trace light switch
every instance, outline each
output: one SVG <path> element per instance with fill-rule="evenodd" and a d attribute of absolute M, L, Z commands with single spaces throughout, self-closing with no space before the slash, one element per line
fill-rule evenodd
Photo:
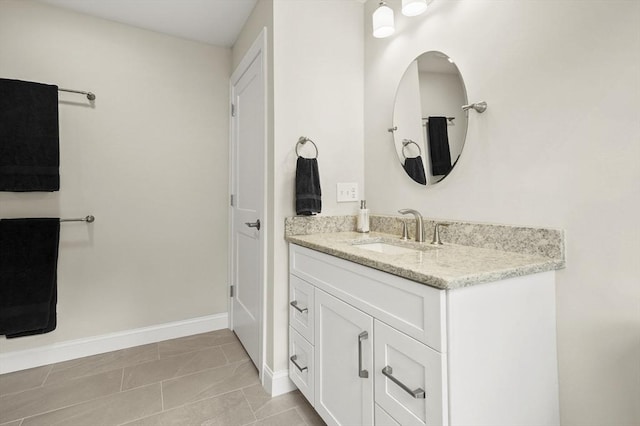
<path fill-rule="evenodd" d="M 337 183 L 337 202 L 353 202 L 358 201 L 358 183 Z"/>

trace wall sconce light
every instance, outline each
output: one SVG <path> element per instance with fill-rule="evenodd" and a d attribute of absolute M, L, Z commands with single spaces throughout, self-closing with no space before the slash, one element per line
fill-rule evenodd
<path fill-rule="evenodd" d="M 406 16 L 416 16 L 421 14 L 426 11 L 428 5 L 426 0 L 402 0 L 402 14 Z"/>
<path fill-rule="evenodd" d="M 393 34 L 395 30 L 394 21 L 394 12 L 384 1 L 380 1 L 379 6 L 374 12 L 372 16 L 373 24 L 373 36 L 377 38 L 384 38 L 389 36 Z"/>

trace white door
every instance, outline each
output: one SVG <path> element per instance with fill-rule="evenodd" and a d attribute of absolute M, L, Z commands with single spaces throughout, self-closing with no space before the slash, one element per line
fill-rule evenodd
<path fill-rule="evenodd" d="M 315 296 L 315 355 L 314 360 L 316 372 L 315 377 L 315 408 L 328 425 L 372 425 L 374 408 L 373 387 L 373 318 L 359 310 L 316 288 Z"/>
<path fill-rule="evenodd" d="M 231 77 L 232 116 L 231 121 L 231 187 L 232 201 L 231 209 L 230 274 L 232 289 L 230 327 L 236 334 L 260 373 L 262 373 L 263 351 L 263 320 L 265 213 L 265 154 L 266 138 L 264 64 L 264 35 L 261 34 Z"/>

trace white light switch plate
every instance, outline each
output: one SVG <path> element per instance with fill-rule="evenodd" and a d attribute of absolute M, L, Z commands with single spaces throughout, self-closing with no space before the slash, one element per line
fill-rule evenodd
<path fill-rule="evenodd" d="M 337 202 L 354 202 L 358 200 L 358 183 L 337 183 Z"/>

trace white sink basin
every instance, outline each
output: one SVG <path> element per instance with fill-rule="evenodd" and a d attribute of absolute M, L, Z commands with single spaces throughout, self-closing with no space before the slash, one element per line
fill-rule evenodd
<path fill-rule="evenodd" d="M 410 248 L 393 245 L 382 242 L 371 242 L 373 243 L 355 244 L 354 243 L 354 247 L 375 252 L 393 255 L 404 254 L 418 253 L 421 251 Z"/>

